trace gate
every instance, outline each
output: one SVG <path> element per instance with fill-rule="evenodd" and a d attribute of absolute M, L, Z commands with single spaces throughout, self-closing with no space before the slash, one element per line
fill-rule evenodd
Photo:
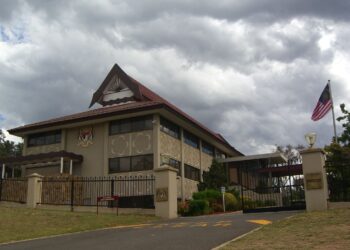
<path fill-rule="evenodd" d="M 280 211 L 289 210 L 300 210 L 306 208 L 305 199 L 304 185 L 302 171 L 302 167 L 299 163 L 298 165 L 293 165 L 269 167 L 264 168 L 251 166 L 242 166 L 239 168 L 239 172 L 241 187 L 241 198 L 242 208 L 244 213 L 255 212 Z"/>
<path fill-rule="evenodd" d="M 16 202 L 21 203 L 26 203 L 27 191 L 27 179 L 25 178 L 17 178 L 1 179 L 0 177 L 0 201 Z"/>

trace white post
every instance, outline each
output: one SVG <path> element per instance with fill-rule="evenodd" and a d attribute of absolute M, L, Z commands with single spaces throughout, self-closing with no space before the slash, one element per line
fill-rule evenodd
<path fill-rule="evenodd" d="M 70 175 L 72 175 L 73 169 L 73 161 L 71 158 L 70 163 L 70 172 L 69 170 Z"/>
<path fill-rule="evenodd" d="M 64 159 L 65 158 L 61 157 L 60 170 L 60 174 L 64 173 L 63 172 Z"/>
<path fill-rule="evenodd" d="M 1 176 L 3 180 L 5 177 L 5 164 L 3 164 L 2 167 L 2 175 Z"/>

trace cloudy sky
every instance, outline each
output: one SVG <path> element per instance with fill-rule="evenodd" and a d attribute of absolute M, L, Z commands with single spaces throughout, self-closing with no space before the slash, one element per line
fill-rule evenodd
<path fill-rule="evenodd" d="M 350 82 L 347 78 L 350 67 L 350 1 L 303 0 L 189 1 L 184 0 L 168 1 L 163 0 L 123 1 L 67 1 L 33 0 L 29 1 L 1 0 L 0 15 L 0 128 L 7 129 L 33 122 L 87 110 L 92 94 L 100 84 L 114 63 L 118 63 L 126 72 L 209 127 L 225 136 L 230 143 L 245 154 L 271 152 L 275 145 L 304 144 L 304 133 L 312 131 L 318 132 L 318 146 L 328 144 L 332 136 L 332 119 L 330 113 L 320 121 L 314 122 L 310 119 L 312 111 L 328 79 L 331 79 L 336 116 L 340 115 L 339 103 L 345 103 L 350 107 Z"/>

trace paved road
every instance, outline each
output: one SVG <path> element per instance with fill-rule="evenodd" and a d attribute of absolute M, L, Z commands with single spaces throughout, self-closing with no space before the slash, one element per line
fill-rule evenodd
<path fill-rule="evenodd" d="M 164 249 L 168 250 L 177 249 L 189 249 L 193 250 L 200 249 L 211 249 L 223 243 L 258 227 L 262 224 L 266 224 L 295 214 L 297 212 L 278 212 L 276 213 L 267 213 L 245 214 L 236 213 L 194 217 L 188 217 L 154 223 L 100 230 L 36 240 L 0 245 L 1 250 L 35 250 L 39 249 L 48 250 L 73 250 L 81 249 L 86 250 L 99 249 L 103 250 L 120 249 L 149 249 L 156 250 Z"/>

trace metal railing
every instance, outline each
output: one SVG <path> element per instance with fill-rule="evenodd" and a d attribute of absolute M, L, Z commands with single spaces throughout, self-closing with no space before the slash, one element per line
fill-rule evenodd
<path fill-rule="evenodd" d="M 40 204 L 57 205 L 70 205 L 73 210 L 73 206 L 97 206 L 97 197 L 104 196 L 111 196 L 115 195 L 119 196 L 118 207 L 139 208 L 154 208 L 155 178 L 151 175 L 147 175 L 145 176 L 129 176 L 107 177 L 57 177 L 45 178 L 41 180 L 41 200 Z M 102 206 L 114 206 L 114 201 L 106 201 L 99 204 Z"/>

